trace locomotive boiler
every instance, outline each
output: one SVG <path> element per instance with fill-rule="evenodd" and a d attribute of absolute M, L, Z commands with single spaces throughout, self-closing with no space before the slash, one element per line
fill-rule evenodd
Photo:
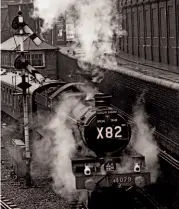
<path fill-rule="evenodd" d="M 35 82 L 32 78 L 28 78 L 31 85 L 29 89 L 29 105 L 30 122 L 31 124 L 38 123 L 37 117 L 39 121 L 42 115 L 51 118 L 55 113 L 56 104 L 60 102 L 64 94 L 68 97 L 77 98 L 80 102 L 81 105 L 76 112 L 76 107 L 75 105 L 67 116 L 68 120 L 72 125 L 73 134 L 76 141 L 76 147 L 77 151 L 75 157 L 71 159 L 72 168 L 76 181 L 76 189 L 78 190 L 85 189 L 91 191 L 98 187 L 110 187 L 114 185 L 126 188 L 135 185 L 141 187 L 150 183 L 150 173 L 146 170 L 145 161 L 145 157 L 134 150 L 129 145 L 131 134 L 131 128 L 127 119 L 119 113 L 119 110 L 110 104 L 111 95 L 107 95 L 102 93 L 98 93 L 89 98 L 86 91 L 83 91 L 84 84 L 80 83 L 66 83 L 62 81 L 54 81 L 40 77 L 42 79 L 40 83 Z M 2 89 L 1 87 L 2 97 L 2 110 L 13 117 L 18 120 L 20 119 L 22 99 L 17 93 L 22 92 L 18 85 L 21 81 L 20 73 L 8 72 L 4 71 L 1 75 Z M 38 134 L 43 135 L 43 131 L 40 126 L 36 126 L 34 131 L 40 133 Z M 85 148 L 88 152 L 82 152 Z M 14 91 L 18 96 L 14 96 Z"/>

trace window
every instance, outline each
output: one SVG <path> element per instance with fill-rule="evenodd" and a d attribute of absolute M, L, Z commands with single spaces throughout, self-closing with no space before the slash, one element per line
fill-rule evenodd
<path fill-rule="evenodd" d="M 11 65 L 10 63 L 11 67 L 14 67 L 14 63 L 17 56 L 17 54 L 13 53 L 11 53 Z"/>
<path fill-rule="evenodd" d="M 37 67 L 45 67 L 45 62 L 44 53 L 29 53 L 31 54 L 26 54 L 25 57 L 26 59 L 32 66 Z"/>
<path fill-rule="evenodd" d="M 26 54 L 25 57 L 26 60 L 31 64 L 30 58 L 30 54 Z"/>
<path fill-rule="evenodd" d="M 1 56 L 2 58 L 1 59 L 2 61 L 1 65 L 5 67 L 10 67 L 11 63 L 10 58 L 10 53 L 6 52 L 2 52 Z"/>

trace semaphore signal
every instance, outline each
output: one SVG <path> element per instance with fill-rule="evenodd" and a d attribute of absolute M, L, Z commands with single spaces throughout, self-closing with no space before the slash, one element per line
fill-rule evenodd
<path fill-rule="evenodd" d="M 16 30 L 21 29 L 23 30 L 24 34 L 28 35 L 31 40 L 38 46 L 42 43 L 42 40 L 38 37 L 36 33 L 34 33 L 32 29 L 27 25 L 29 24 L 26 24 L 22 16 L 22 12 L 20 10 L 18 13 L 18 16 L 15 17 L 12 22 L 12 28 Z"/>
<path fill-rule="evenodd" d="M 24 69 L 34 77 L 35 81 L 36 81 L 41 84 L 41 81 L 37 79 L 39 78 L 36 77 L 36 74 L 40 74 L 33 66 L 32 67 L 26 59 L 25 61 L 25 58 L 20 55 L 18 55 L 15 60 L 14 63 L 15 70 L 16 69 L 20 70 Z"/>

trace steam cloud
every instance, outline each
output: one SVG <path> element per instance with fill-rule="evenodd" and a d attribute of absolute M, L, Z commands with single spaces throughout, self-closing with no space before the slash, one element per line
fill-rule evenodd
<path fill-rule="evenodd" d="M 80 198 L 80 197 L 76 190 L 75 177 L 72 171 L 71 159 L 77 154 L 94 156 L 93 152 L 88 150 L 81 142 L 80 140 L 78 144 L 75 138 L 81 139 L 78 131 L 74 132 L 77 129 L 75 121 L 78 117 L 80 112 L 85 112 L 87 107 L 82 103 L 80 99 L 67 93 L 62 96 L 60 100 L 60 104 L 57 104 L 56 112 L 48 124 L 44 128 L 48 135 L 41 140 L 36 140 L 34 144 L 34 159 L 39 162 L 41 167 L 44 168 L 48 165 L 50 169 L 51 174 L 50 175 L 53 179 L 54 184 L 53 187 L 55 192 L 60 195 L 64 198 L 71 200 L 76 197 Z M 81 152 L 76 153 L 77 149 L 77 145 L 80 145 L 82 149 Z M 70 121 L 68 117 L 72 117 L 74 120 Z M 85 91 L 88 89 L 84 89 L 84 93 Z M 73 128 L 75 125 L 75 129 Z"/>
<path fill-rule="evenodd" d="M 75 139 L 74 139 L 72 131 L 72 125 L 67 121 L 67 117 L 72 110 L 74 106 L 76 106 L 79 101 L 73 97 L 73 99 L 64 99 L 58 106 L 56 110 L 56 114 L 55 115 L 47 126 L 46 129 L 49 135 L 49 136 L 41 140 L 36 142 L 35 147 L 36 157 L 40 163 L 47 164 L 51 167 L 51 176 L 54 182 L 54 188 L 55 192 L 59 194 L 65 198 L 71 198 L 75 192 L 75 178 L 72 171 L 71 160 L 75 153 L 76 145 Z"/>
<path fill-rule="evenodd" d="M 121 27 L 121 18 L 117 11 L 117 0 L 105 0 L 101 1 L 97 0 L 53 0 L 53 2 L 50 0 L 34 0 L 34 16 L 38 16 L 44 20 L 43 31 L 45 31 L 52 28 L 55 21 L 57 21 L 60 16 L 64 15 L 73 21 L 75 29 L 75 34 L 77 34 L 77 39 L 85 55 L 83 59 L 89 62 L 93 62 L 97 63 L 103 56 L 104 58 L 104 53 L 112 53 L 115 46 L 111 46 L 114 40 L 114 34 L 119 37 L 125 34 Z"/>
<path fill-rule="evenodd" d="M 157 179 L 159 169 L 158 158 L 158 148 L 156 143 L 153 137 L 154 129 L 150 129 L 150 127 L 147 120 L 148 119 L 144 109 L 142 100 L 144 99 L 143 96 L 145 95 L 143 95 L 138 99 L 137 104 L 134 108 L 133 118 L 134 128 L 135 134 L 133 134 L 131 142 L 134 149 L 145 156 L 146 164 L 147 168 L 151 173 L 151 182 L 154 183 Z"/>

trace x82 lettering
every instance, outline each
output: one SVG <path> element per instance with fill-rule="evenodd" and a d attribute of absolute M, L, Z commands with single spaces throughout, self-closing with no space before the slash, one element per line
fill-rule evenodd
<path fill-rule="evenodd" d="M 108 138 L 108 139 L 115 138 L 120 138 L 123 136 L 120 134 L 122 130 L 121 126 L 116 126 L 114 127 L 97 127 L 98 134 L 97 139 L 101 139 Z"/>

